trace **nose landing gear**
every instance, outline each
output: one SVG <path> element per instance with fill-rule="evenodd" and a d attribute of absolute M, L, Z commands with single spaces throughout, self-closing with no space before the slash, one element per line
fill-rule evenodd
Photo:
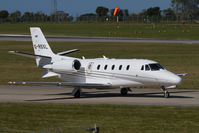
<path fill-rule="evenodd" d="M 171 97 L 170 96 L 170 94 L 167 89 L 167 87 L 166 89 L 163 85 L 161 88 L 164 93 L 164 97 L 167 98 Z"/>

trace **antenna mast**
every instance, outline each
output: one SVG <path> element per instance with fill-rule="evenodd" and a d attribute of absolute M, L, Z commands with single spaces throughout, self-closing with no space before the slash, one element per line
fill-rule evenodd
<path fill-rule="evenodd" d="M 51 0 L 52 4 L 51 2 L 52 6 L 52 14 L 56 14 L 57 10 L 57 0 Z"/>

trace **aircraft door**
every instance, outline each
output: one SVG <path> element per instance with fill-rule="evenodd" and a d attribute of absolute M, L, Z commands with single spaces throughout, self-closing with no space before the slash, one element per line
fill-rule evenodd
<path fill-rule="evenodd" d="M 88 74 L 92 72 L 92 68 L 94 64 L 94 62 L 90 62 L 87 67 L 87 72 Z"/>

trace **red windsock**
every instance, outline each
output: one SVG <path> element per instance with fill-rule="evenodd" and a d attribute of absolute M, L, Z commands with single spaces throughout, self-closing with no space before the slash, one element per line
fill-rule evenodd
<path fill-rule="evenodd" d="M 115 17 L 119 9 L 117 6 L 114 11 L 113 17 L 114 15 Z"/>

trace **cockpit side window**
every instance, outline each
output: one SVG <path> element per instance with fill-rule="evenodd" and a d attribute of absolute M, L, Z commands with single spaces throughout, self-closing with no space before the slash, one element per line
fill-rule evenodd
<path fill-rule="evenodd" d="M 145 71 L 150 71 L 150 69 L 149 65 L 145 65 Z"/>
<path fill-rule="evenodd" d="M 157 71 L 161 69 L 164 70 L 164 66 L 163 68 L 160 64 L 156 63 L 153 63 L 155 64 L 149 64 L 150 67 L 152 71 Z"/>

